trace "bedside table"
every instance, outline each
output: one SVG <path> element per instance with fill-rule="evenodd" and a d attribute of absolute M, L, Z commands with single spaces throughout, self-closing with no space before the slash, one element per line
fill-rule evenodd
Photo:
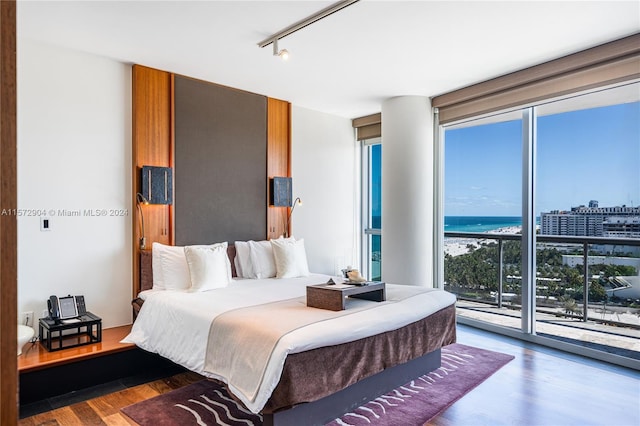
<path fill-rule="evenodd" d="M 39 338 L 42 345 L 49 351 L 54 351 L 100 342 L 102 339 L 102 331 L 101 318 L 89 312 L 78 317 L 77 321 L 61 320 L 53 320 L 46 318 L 39 319 Z M 70 332 L 62 333 L 69 330 L 73 330 Z"/>

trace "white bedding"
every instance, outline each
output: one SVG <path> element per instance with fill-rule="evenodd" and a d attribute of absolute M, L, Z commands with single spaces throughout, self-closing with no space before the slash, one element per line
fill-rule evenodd
<path fill-rule="evenodd" d="M 387 285 L 387 301 L 379 303 L 360 300 L 349 300 L 349 306 L 376 303 L 376 308 L 356 312 L 352 314 L 313 324 L 294 330 L 280 339 L 267 366 L 264 378 L 254 398 L 245 395 L 228 382 L 227 378 L 204 370 L 205 356 L 210 326 L 215 317 L 229 310 L 303 296 L 307 285 L 325 283 L 329 276 L 313 274 L 307 277 L 283 279 L 235 280 L 226 288 L 196 293 L 172 291 L 146 291 L 141 295 L 145 301 L 130 333 L 122 342 L 133 343 L 145 350 L 156 353 L 191 370 L 227 383 L 231 391 L 252 411 L 256 413 L 262 409 L 278 383 L 287 354 L 301 352 L 320 347 L 344 343 L 403 327 L 455 303 L 455 296 L 441 290 L 409 286 Z"/>

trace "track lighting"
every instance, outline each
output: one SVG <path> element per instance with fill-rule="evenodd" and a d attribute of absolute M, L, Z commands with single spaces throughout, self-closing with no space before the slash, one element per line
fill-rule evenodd
<path fill-rule="evenodd" d="M 278 56 L 285 60 L 289 59 L 289 53 L 286 49 L 278 50 L 278 40 L 287 36 L 293 33 L 333 14 L 359 1 L 360 0 L 344 0 L 333 4 L 322 10 L 302 20 L 297 22 L 282 30 L 272 35 L 258 43 L 258 47 L 263 48 L 271 44 L 273 45 L 273 55 Z"/>
<path fill-rule="evenodd" d="M 281 57 L 284 61 L 288 60 L 289 56 L 289 53 L 287 49 L 278 50 L 278 40 L 279 39 L 275 38 L 272 43 L 273 47 L 273 55 Z"/>

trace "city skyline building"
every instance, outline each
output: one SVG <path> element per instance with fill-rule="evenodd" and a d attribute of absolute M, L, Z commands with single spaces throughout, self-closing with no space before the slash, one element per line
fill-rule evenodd
<path fill-rule="evenodd" d="M 570 211 L 558 210 L 553 210 L 549 212 L 541 212 L 540 227 L 542 235 L 574 236 L 586 236 L 601 237 L 606 236 L 620 238 L 640 238 L 640 207 L 629 207 L 625 205 L 610 207 L 599 207 L 597 200 L 590 200 L 588 206 L 581 205 L 576 207 L 572 207 Z"/>

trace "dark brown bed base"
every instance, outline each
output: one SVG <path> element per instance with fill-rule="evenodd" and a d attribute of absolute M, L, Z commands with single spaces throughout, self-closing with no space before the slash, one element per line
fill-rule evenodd
<path fill-rule="evenodd" d="M 324 424 L 361 405 L 368 401 L 435 369 L 440 367 L 440 348 L 456 341 L 455 306 L 451 305 L 423 319 L 398 329 L 340 345 L 320 348 L 287 356 L 281 379 L 263 410 L 265 424 L 301 425 Z M 328 366 L 334 370 L 328 372 Z M 309 404 L 295 405 L 304 402 Z"/>
<path fill-rule="evenodd" d="M 372 399 L 435 369 L 440 367 L 440 348 L 456 341 L 456 322 L 455 305 L 451 305 L 433 314 L 401 328 L 344 344 L 320 348 L 287 356 L 281 378 L 262 412 L 265 425 L 305 425 L 324 424 Z M 150 252 L 144 252 L 141 257 L 141 289 L 151 288 L 152 277 Z M 143 302 L 137 299 L 132 302 L 135 310 Z M 334 369 L 328 371 L 327 366 Z M 362 353 L 370 355 L 363 357 Z"/>

